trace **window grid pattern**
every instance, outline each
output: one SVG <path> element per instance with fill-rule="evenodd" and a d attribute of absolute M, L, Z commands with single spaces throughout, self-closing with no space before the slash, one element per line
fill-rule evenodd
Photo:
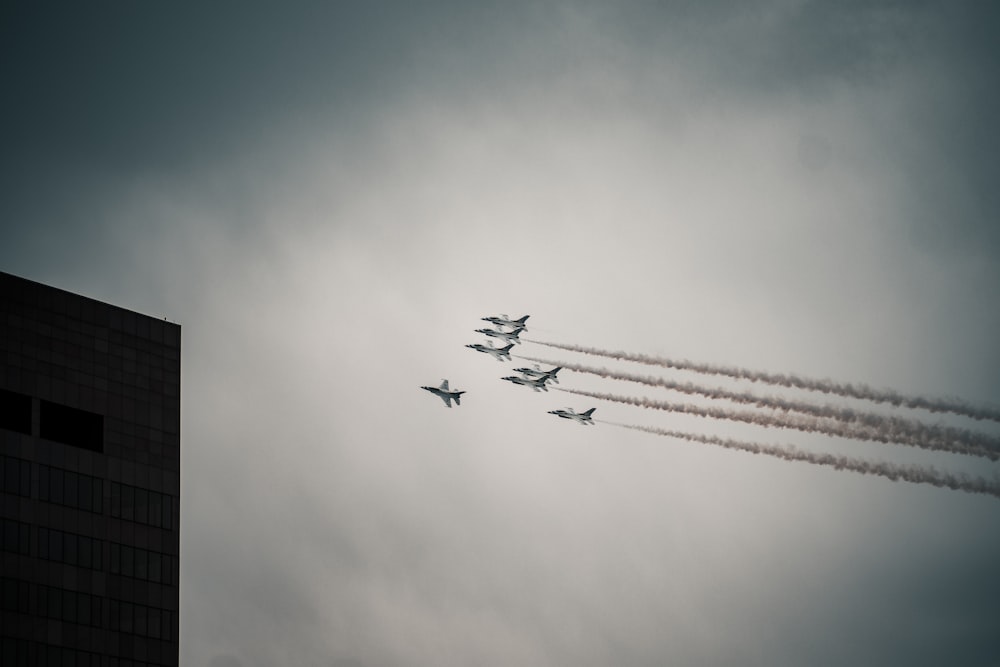
<path fill-rule="evenodd" d="M 102 667 L 100 654 L 20 639 L 0 637 L 0 665 L 12 667 Z"/>
<path fill-rule="evenodd" d="M 14 579 L 2 578 L 0 581 L 0 608 L 4 611 L 26 614 L 30 614 L 30 586 L 29 582 Z"/>
<path fill-rule="evenodd" d="M 38 528 L 38 554 L 40 558 L 96 570 L 102 570 L 102 560 L 103 542 L 97 539 L 81 535 L 43 527 Z"/>
<path fill-rule="evenodd" d="M 108 667 L 166 667 L 157 663 L 142 662 L 124 658 L 114 657 L 110 657 L 109 660 Z"/>
<path fill-rule="evenodd" d="M 27 497 L 31 496 L 31 465 L 29 461 L 7 456 L 0 456 L 0 492 Z"/>
<path fill-rule="evenodd" d="M 97 596 L 44 585 L 37 585 L 37 615 L 42 617 L 49 618 L 66 622 L 95 627 L 101 627 L 101 598 Z"/>
<path fill-rule="evenodd" d="M 30 555 L 30 524 L 25 523 L 10 519 L 4 518 L 0 521 L 0 550 L 7 552 L 25 555 Z"/>
<path fill-rule="evenodd" d="M 168 585 L 172 585 L 173 557 L 166 554 L 119 544 L 113 542 L 110 546 L 110 573 Z"/>
<path fill-rule="evenodd" d="M 166 641 L 173 641 L 173 622 L 174 612 L 168 610 L 112 599 L 110 599 L 109 629 L 120 632 L 129 633 Z"/>
<path fill-rule="evenodd" d="M 111 516 L 168 530 L 172 530 L 172 499 L 169 495 L 112 481 L 111 486 Z"/>
<path fill-rule="evenodd" d="M 93 627 L 102 627 L 102 606 L 103 598 L 85 593 L 13 579 L 1 578 L 0 583 L 0 610 L 28 615 L 33 613 L 38 616 Z M 115 631 L 137 635 L 165 641 L 173 641 L 175 611 L 132 603 L 110 598 L 108 629 Z M 3 660 L 2 665 L 15 664 Z"/>
<path fill-rule="evenodd" d="M 102 513 L 102 506 L 103 484 L 100 478 L 44 465 L 39 465 L 39 500 L 76 508 L 95 513 Z"/>

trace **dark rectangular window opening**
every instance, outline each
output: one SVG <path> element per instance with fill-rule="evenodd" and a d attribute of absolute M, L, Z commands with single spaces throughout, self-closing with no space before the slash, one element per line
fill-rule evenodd
<path fill-rule="evenodd" d="M 24 434 L 31 435 L 32 400 L 29 396 L 5 390 L 0 390 L 0 428 L 6 429 Z"/>
<path fill-rule="evenodd" d="M 11 457 L 0 456 L 0 491 L 27 497 L 31 496 L 31 462 Z"/>
<path fill-rule="evenodd" d="M 40 404 L 40 436 L 45 439 L 97 452 L 103 452 L 103 416 L 98 414 L 42 400 Z"/>

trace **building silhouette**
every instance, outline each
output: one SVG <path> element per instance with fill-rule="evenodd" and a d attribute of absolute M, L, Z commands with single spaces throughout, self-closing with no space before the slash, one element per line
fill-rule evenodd
<path fill-rule="evenodd" d="M 180 326 L 0 272 L 0 557 L 0 665 L 35 667 L 173 667 L 178 665 L 180 466 Z"/>

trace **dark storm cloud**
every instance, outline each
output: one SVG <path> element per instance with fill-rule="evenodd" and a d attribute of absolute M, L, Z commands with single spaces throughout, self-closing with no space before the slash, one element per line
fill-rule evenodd
<path fill-rule="evenodd" d="M 260 228 L 258 193 L 301 172 L 296 160 L 316 140 L 311 131 L 363 145 L 375 127 L 405 110 L 413 97 L 456 101 L 495 86 L 512 60 L 531 66 L 527 53 L 545 45 L 540 36 L 559 19 L 557 7 L 511 13 L 502 5 L 450 6 L 446 3 L 366 3 L 306 2 L 280 6 L 269 3 L 24 3 L 5 3 L 0 24 L 0 70 L 4 102 L 0 107 L 0 220 L 0 242 L 19 249 L 26 265 L 6 267 L 28 273 L 31 254 L 49 254 L 67 274 L 84 272 L 106 252 L 128 269 L 128 250 L 121 247 L 123 225 L 137 236 L 161 235 L 148 211 L 136 210 L 130 221 L 113 221 L 133 193 L 147 187 L 174 199 L 226 201 L 232 216 L 217 224 L 225 234 L 243 235 Z"/>
<path fill-rule="evenodd" d="M 913 205 L 906 213 L 914 240 L 932 252 L 942 250 L 975 254 L 995 265 L 1000 257 L 1000 171 L 995 157 L 1000 151 L 1000 137 L 993 129 L 1000 110 L 1000 89 L 994 83 L 1000 60 L 995 34 L 1000 25 L 1000 8 L 986 2 L 905 2 L 886 0 L 873 2 L 699 3 L 682 2 L 623 6 L 606 12 L 603 18 L 620 42 L 633 41 L 637 63 L 659 62 L 664 55 L 678 57 L 697 72 L 702 104 L 771 106 L 831 100 L 844 91 L 877 91 L 885 103 L 869 112 L 871 131 Z M 802 142 L 805 165 L 828 160 L 835 149 L 824 136 L 805 135 Z"/>
<path fill-rule="evenodd" d="M 399 93 L 436 82 L 440 88 L 466 84 L 499 71 L 498 54 L 508 47 L 514 17 L 498 6 L 448 6 L 442 3 L 362 3 L 308 2 L 283 5 L 238 2 L 143 4 L 120 2 L 98 2 L 81 4 L 16 3 L 7 7 L 0 31 L 5 99 L 2 114 L 6 167 L 26 159 L 43 162 L 54 157 L 124 168 L 173 168 L 226 158 L 286 120 L 315 113 L 335 113 L 340 124 L 362 115 L 379 114 Z"/>
<path fill-rule="evenodd" d="M 680 2 L 625 4 L 608 12 L 608 18 L 619 25 L 628 37 L 639 40 L 640 47 L 651 51 L 683 53 L 689 63 L 707 72 L 730 93 L 734 90 L 753 97 L 786 93 L 814 94 L 826 86 L 843 81 L 868 82 L 885 73 L 885 68 L 903 56 L 909 46 L 906 32 L 920 6 L 916 3 L 854 1 L 835 3 L 808 1 L 800 2 L 747 3 L 743 2 Z"/>
<path fill-rule="evenodd" d="M 921 24 L 918 47 L 913 55 L 913 66 L 926 78 L 910 83 L 919 91 L 885 131 L 894 141 L 901 173 L 914 193 L 916 205 L 908 212 L 914 219 L 916 241 L 928 247 L 987 259 L 995 265 L 1000 259 L 1000 212 L 1000 166 L 995 156 L 1000 152 L 1000 137 L 994 128 L 1000 112 L 1000 89 L 994 84 L 1000 67 L 1000 51 L 995 38 L 1000 25 L 1000 7 L 991 3 L 945 3 Z"/>
<path fill-rule="evenodd" d="M 622 76 L 678 56 L 690 72 L 731 93 L 754 99 L 778 94 L 817 95 L 836 83 L 883 85 L 895 69 L 909 62 L 940 69 L 961 84 L 953 90 L 970 102 L 997 103 L 988 78 L 998 61 L 989 36 L 998 14 L 979 3 L 821 2 L 771 3 L 634 3 L 612 8 L 586 3 L 547 3 L 535 8 L 507 4 L 419 3 L 298 3 L 280 8 L 266 3 L 148 4 L 97 2 L 80 4 L 16 3 L 5 8 L 0 34 L 6 103 L 2 110 L 5 165 L 55 157 L 124 166 L 181 165 L 231 154 L 289 116 L 311 110 L 342 115 L 368 114 L 426 86 L 438 94 L 480 90 L 484 82 L 551 80 L 586 65 L 587 55 L 606 60 Z M 970 112 L 980 130 L 991 109 L 974 104 Z M 975 129 L 962 129 L 964 148 L 974 149 Z"/>
<path fill-rule="evenodd" d="M 3 75 L 11 94 L 3 112 L 5 143 L 22 156 L 32 154 L 41 160 L 55 156 L 129 168 L 218 159 L 304 103 L 330 103 L 346 108 L 351 99 L 364 101 L 400 65 L 399 56 L 408 36 L 404 26 L 421 14 L 399 15 L 399 22 L 379 22 L 379 11 L 324 2 L 282 9 L 254 3 L 169 4 L 99 3 L 53 5 L 26 2 L 8 9 L 3 25 Z"/>

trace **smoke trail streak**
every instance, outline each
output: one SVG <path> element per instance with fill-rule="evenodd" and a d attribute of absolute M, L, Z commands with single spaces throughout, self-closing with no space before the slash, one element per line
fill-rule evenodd
<path fill-rule="evenodd" d="M 815 453 L 801 450 L 791 445 L 768 445 L 650 427 L 603 421 L 603 423 L 629 429 L 731 449 L 770 456 L 790 461 L 798 461 L 871 475 L 879 476 L 895 481 L 904 481 L 973 493 L 980 493 L 1000 498 L 1000 481 L 991 481 L 981 477 L 971 477 L 967 475 L 939 472 L 935 468 L 916 465 L 902 465 L 823 453 Z"/>
<path fill-rule="evenodd" d="M 743 411 L 653 400 L 639 397 L 630 397 L 565 388 L 553 388 L 557 391 L 651 409 L 655 409 L 707 418 L 712 418 L 743 422 L 766 427 L 795 429 L 805 432 L 817 433 L 851 439 L 888 443 L 902 444 L 930 450 L 984 457 L 994 461 L 1000 459 L 1000 453 L 955 442 L 933 438 L 924 439 L 903 434 L 886 435 L 873 428 L 861 424 L 843 423 L 828 419 L 786 413 L 777 415 L 751 411 Z"/>
<path fill-rule="evenodd" d="M 831 380 L 812 379 L 789 374 L 777 374 L 734 367 L 701 363 L 616 351 L 528 339 L 521 340 L 558 349 L 591 355 L 711 375 L 720 375 L 757 382 L 866 400 L 878 403 L 887 403 L 897 407 L 917 408 L 939 413 L 947 412 L 980 420 L 1000 421 L 1000 410 L 987 407 L 977 407 L 956 399 L 938 399 L 915 396 L 905 396 L 893 390 L 877 390 L 864 384 L 838 383 Z"/>
<path fill-rule="evenodd" d="M 925 424 L 917 420 L 884 415 L 825 404 L 820 405 L 773 396 L 763 396 L 697 385 L 690 382 L 679 382 L 663 378 L 639 375 L 559 361 L 554 361 L 525 356 L 519 358 L 538 363 L 558 366 L 571 371 L 591 374 L 604 378 L 635 382 L 649 386 L 659 387 L 691 395 L 698 395 L 717 400 L 727 400 L 744 405 L 751 405 L 786 412 L 794 412 L 847 423 L 856 423 L 872 429 L 878 434 L 892 442 L 910 444 L 910 438 L 925 442 L 948 442 L 957 443 L 976 449 L 993 451 L 1000 458 L 1000 438 L 966 429 Z"/>

